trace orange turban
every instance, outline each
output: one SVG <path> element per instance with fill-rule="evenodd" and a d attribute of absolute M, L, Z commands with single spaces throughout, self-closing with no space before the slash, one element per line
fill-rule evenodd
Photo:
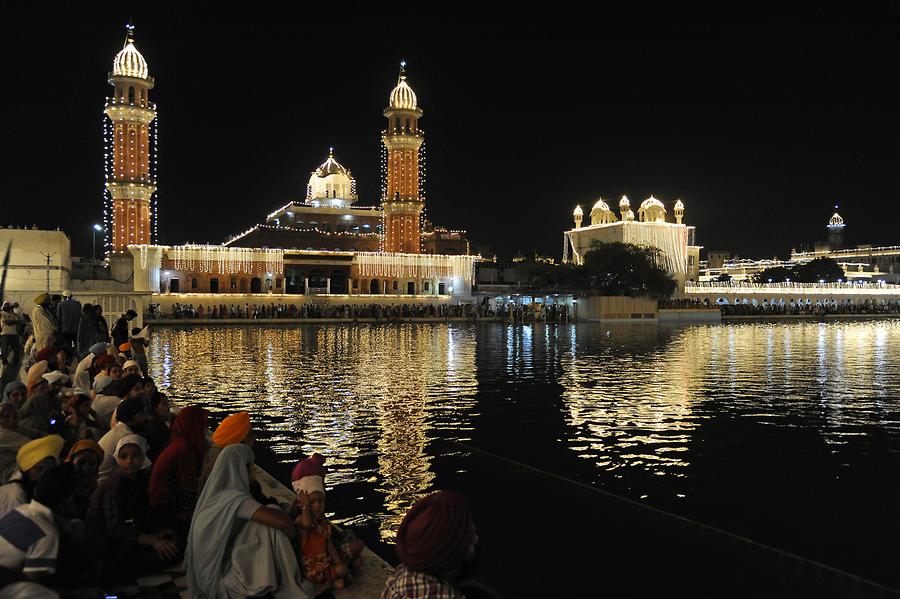
<path fill-rule="evenodd" d="M 242 442 L 246 438 L 250 431 L 251 426 L 249 413 L 245 412 L 240 412 L 228 416 L 222 421 L 213 434 L 213 441 L 217 446 L 222 447 Z"/>
<path fill-rule="evenodd" d="M 104 456 L 104 452 L 97 441 L 90 439 L 85 439 L 79 441 L 73 445 L 67 457 L 66 461 L 71 462 L 77 454 L 82 453 L 80 452 L 91 450 L 95 452 L 98 456 L 99 461 L 102 462 Z"/>
<path fill-rule="evenodd" d="M 131 351 L 132 347 L 130 342 L 126 342 L 119 345 L 119 351 L 124 352 Z"/>
<path fill-rule="evenodd" d="M 27 376 L 27 392 L 30 393 L 33 387 L 44 380 L 46 380 L 41 377 L 49 371 L 48 362 L 47 360 L 43 360 L 34 364 L 29 370 Z"/>

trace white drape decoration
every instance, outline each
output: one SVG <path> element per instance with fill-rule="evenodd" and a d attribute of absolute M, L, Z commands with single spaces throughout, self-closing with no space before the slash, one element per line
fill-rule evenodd
<path fill-rule="evenodd" d="M 478 260 L 478 256 L 457 255 L 413 254 L 364 252 L 357 252 L 354 257 L 354 261 L 360 276 L 373 277 L 408 278 L 421 279 L 459 277 L 471 284 L 474 279 L 474 264 Z"/>
<path fill-rule="evenodd" d="M 683 225 L 674 225 L 670 223 L 642 223 L 630 222 L 625 224 L 624 231 L 624 242 L 629 243 L 654 247 L 661 250 L 661 259 L 665 262 L 659 266 L 666 268 L 670 273 L 687 274 L 687 244 L 688 234 L 687 227 Z"/>
<path fill-rule="evenodd" d="M 572 259 L 577 264 L 583 264 L 585 253 L 590 250 L 592 242 L 621 242 L 656 248 L 660 250 L 661 267 L 673 274 L 687 274 L 687 250 L 689 234 L 689 227 L 671 223 L 620 221 L 615 223 L 588 227 L 566 232 L 567 239 L 571 241 Z M 568 248 L 567 244 L 564 248 L 564 259 Z"/>
<path fill-rule="evenodd" d="M 211 245 L 184 245 L 172 247 L 166 254 L 174 261 L 176 270 L 224 274 L 240 273 L 259 274 L 267 272 L 279 275 L 283 274 L 284 266 L 284 251 L 280 249 L 264 249 L 231 247 Z"/>

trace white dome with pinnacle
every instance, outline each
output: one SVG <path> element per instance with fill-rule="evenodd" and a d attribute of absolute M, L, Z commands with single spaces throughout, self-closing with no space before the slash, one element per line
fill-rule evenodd
<path fill-rule="evenodd" d="M 133 30 L 133 26 L 129 25 L 127 29 L 126 39 L 122 50 L 118 53 L 114 59 L 113 68 L 113 76 L 129 77 L 143 79 L 148 79 L 149 74 L 147 62 L 134 45 Z"/>
<path fill-rule="evenodd" d="M 396 109 L 415 110 L 417 107 L 417 99 L 416 95 L 410 86 L 406 83 L 405 68 L 405 62 L 401 62 L 401 70 L 397 85 L 391 92 L 389 100 L 389 108 Z"/>

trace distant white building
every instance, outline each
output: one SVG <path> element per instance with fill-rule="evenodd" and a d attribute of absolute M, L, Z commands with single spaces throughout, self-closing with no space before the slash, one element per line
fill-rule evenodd
<path fill-rule="evenodd" d="M 68 288 L 70 275 L 70 240 L 64 232 L 56 230 L 48 230 L 9 228 L 1 228 L 0 233 L 0 262 L 2 260 L 8 247 L 12 249 L 7 274 L 4 301 L 17 302 L 26 310 L 30 311 L 34 304 L 33 299 L 41 293 L 60 294 Z"/>
<path fill-rule="evenodd" d="M 623 196 L 619 203 L 619 218 L 602 198 L 596 201 L 590 212 L 590 224 L 583 226 L 584 212 L 581 206 L 576 206 L 573 214 L 575 227 L 564 233 L 564 244 L 563 261 L 582 265 L 585 255 L 595 243 L 620 242 L 652 247 L 659 250 L 666 269 L 677 281 L 679 289 L 683 289 L 686 281 L 697 281 L 699 274 L 699 253 L 702 246 L 695 245 L 695 227 L 683 225 L 684 205 L 680 199 L 675 201 L 673 208 L 674 222 L 667 221 L 667 210 L 662 202 L 651 196 L 641 203 L 636 220 L 627 196 Z"/>

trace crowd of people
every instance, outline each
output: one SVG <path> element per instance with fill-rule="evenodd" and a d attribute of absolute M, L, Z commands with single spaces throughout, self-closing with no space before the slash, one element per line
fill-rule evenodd
<path fill-rule="evenodd" d="M 176 319 L 180 320 L 201 319 L 221 320 L 268 319 L 332 319 L 343 320 L 366 319 L 384 320 L 466 318 L 499 318 L 505 321 L 520 323 L 547 322 L 568 322 L 569 317 L 568 308 L 565 304 L 543 304 L 536 302 L 528 304 L 503 303 L 495 305 L 486 298 L 480 302 L 449 304 L 333 304 L 313 303 L 297 305 L 293 304 L 222 304 L 210 306 L 174 303 L 169 310 L 164 310 L 159 303 L 151 305 L 147 315 L 150 320 Z"/>
<path fill-rule="evenodd" d="M 298 305 L 292 304 L 256 304 L 246 303 L 242 305 L 226 304 L 208 306 L 174 303 L 168 312 L 162 309 L 159 304 L 153 304 L 148 313 L 149 319 L 345 319 L 349 320 L 362 318 L 369 319 L 436 318 L 465 318 L 474 316 L 479 312 L 473 305 L 465 303 L 455 304 L 328 304 L 314 303 Z"/>
<path fill-rule="evenodd" d="M 718 306 L 723 315 L 759 315 L 763 316 L 796 315 L 822 316 L 831 314 L 840 315 L 860 314 L 881 315 L 900 314 L 900 301 L 890 300 L 885 302 L 877 301 L 853 302 L 845 301 L 841 302 L 833 301 L 802 301 L 747 303 L 722 304 Z"/>
<path fill-rule="evenodd" d="M 705 299 L 673 299 L 659 300 L 658 305 L 659 309 L 691 309 L 714 308 L 719 309 L 723 315 L 803 315 L 820 316 L 828 314 L 900 314 L 900 301 L 896 300 L 835 301 L 837 300 L 815 301 L 810 300 L 766 301 L 754 303 L 749 300 L 742 300 L 732 303 L 719 302 L 718 303 Z"/>
<path fill-rule="evenodd" d="M 25 339 L 17 332 L 23 318 L 13 309 L 3 323 L 16 328 L 16 340 L 4 339 L 3 376 L 13 372 L 0 401 L 0 587 L 4 597 L 56 597 L 70 589 L 91 590 L 100 598 L 114 586 L 183 562 L 190 597 L 312 597 L 353 583 L 365 545 L 350 532 L 332 525 L 326 516 L 325 459 L 317 453 L 300 461 L 291 474 L 297 501 L 286 507 L 266 495 L 254 476 L 256 437 L 249 413 L 227 415 L 210 434 L 210 413 L 199 404 L 173 408 L 148 375 L 146 353 L 147 329 L 127 328 L 136 315 L 128 310 L 108 333 L 85 349 L 83 336 L 104 332 L 88 326 L 100 312 L 78 306 L 80 317 L 74 334 L 52 310 L 52 298 L 38 296 Z M 466 582 L 477 541 L 475 526 L 464 499 L 452 491 L 438 491 L 419 500 L 403 518 L 395 546 L 401 563 L 389 577 L 381 596 L 387 599 L 438 597 L 454 598 L 496 596 L 482 587 Z"/>

